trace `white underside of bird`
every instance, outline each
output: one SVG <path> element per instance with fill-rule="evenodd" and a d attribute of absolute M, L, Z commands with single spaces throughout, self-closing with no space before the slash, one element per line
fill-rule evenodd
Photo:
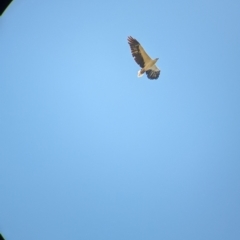
<path fill-rule="evenodd" d="M 150 70 L 157 71 L 159 70 L 156 66 L 155 64 L 157 60 L 153 59 L 154 60 L 149 61 L 144 68 L 143 68 L 139 70 L 137 75 L 138 77 L 142 77 L 146 71 Z"/>

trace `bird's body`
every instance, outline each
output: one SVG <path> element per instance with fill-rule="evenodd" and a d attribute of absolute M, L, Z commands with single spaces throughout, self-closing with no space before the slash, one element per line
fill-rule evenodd
<path fill-rule="evenodd" d="M 128 36 L 128 43 L 129 43 L 132 55 L 137 64 L 141 67 L 141 70 L 138 71 L 138 77 L 141 77 L 146 71 L 146 74 L 149 79 L 154 80 L 158 79 L 158 78 L 160 74 L 160 69 L 154 64 L 157 62 L 158 58 L 154 59 L 151 59 L 147 53 L 145 51 L 138 41 L 130 36 L 129 38 Z"/>

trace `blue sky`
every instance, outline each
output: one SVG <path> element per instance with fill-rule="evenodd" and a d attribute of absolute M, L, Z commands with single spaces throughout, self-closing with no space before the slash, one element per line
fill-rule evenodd
<path fill-rule="evenodd" d="M 240 239 L 240 115 L 240 1 L 175 1 L 96 1 L 59 1 L 13 1 L 0 19 L 0 64 L 1 68 L 0 77 L 0 187 L 1 191 L 0 218 L 0 231 L 7 240 L 23 239 L 28 240 L 78 239 L 119 240 L 125 239 L 138 240 L 208 240 L 233 240 Z M 152 58 L 160 57 L 157 66 L 162 70 L 158 81 L 150 81 L 146 77 L 136 78 L 139 67 L 132 58 L 127 41 L 129 34 L 138 39 Z"/>

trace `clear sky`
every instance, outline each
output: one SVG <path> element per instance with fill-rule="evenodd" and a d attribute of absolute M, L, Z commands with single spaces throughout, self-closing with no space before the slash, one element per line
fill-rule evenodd
<path fill-rule="evenodd" d="M 14 0 L 0 19 L 0 232 L 9 240 L 161 240 L 240 240 L 240 14 L 240 1 L 214 0 L 193 1 L 125 0 L 121 1 L 99 0 L 81 1 L 77 0 L 61 1 L 20 1 Z M 158 81 L 149 81 L 146 76 L 136 78 L 139 67 L 132 58 L 127 40 L 129 34 L 137 39 L 153 58 L 160 57 L 157 64 L 162 72 Z"/>

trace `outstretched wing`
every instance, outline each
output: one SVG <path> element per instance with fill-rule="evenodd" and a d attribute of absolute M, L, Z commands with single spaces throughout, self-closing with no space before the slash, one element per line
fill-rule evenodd
<path fill-rule="evenodd" d="M 138 41 L 130 36 L 128 38 L 128 43 L 129 43 L 132 55 L 137 64 L 142 68 L 146 65 L 146 63 L 152 60 L 149 56 L 145 51 Z"/>
<path fill-rule="evenodd" d="M 160 69 L 157 68 L 156 65 L 153 65 L 150 70 L 147 70 L 146 73 L 147 77 L 151 80 L 155 80 L 158 79 L 159 75 L 160 77 Z"/>
<path fill-rule="evenodd" d="M 1 234 L 0 232 L 0 240 L 5 240 Z"/>
<path fill-rule="evenodd" d="M 11 0 L 3 0 L 1 1 L 0 2 L 0 17 L 2 15 L 4 11 L 8 8 L 9 4 L 13 1 Z"/>

